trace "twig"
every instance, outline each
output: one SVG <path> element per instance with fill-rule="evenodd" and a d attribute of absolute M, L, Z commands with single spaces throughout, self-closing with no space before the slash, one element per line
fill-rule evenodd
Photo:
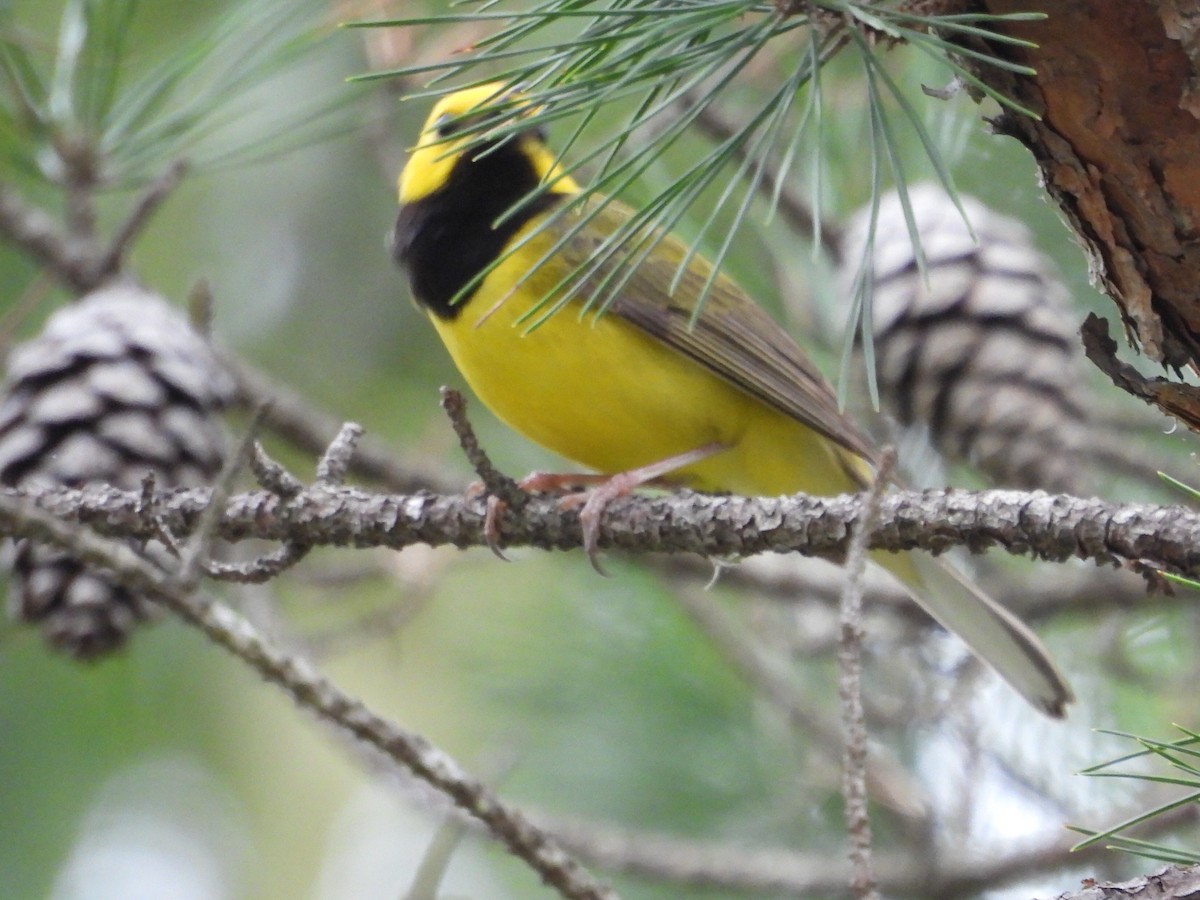
<path fill-rule="evenodd" d="M 123 544 L 99 538 L 82 527 L 61 521 L 25 501 L 6 494 L 0 497 L 0 529 L 7 533 L 26 533 L 40 541 L 62 547 L 84 561 L 110 571 L 124 585 L 159 602 L 294 699 L 296 703 L 347 734 L 362 740 L 448 796 L 458 807 L 482 821 L 490 832 L 564 897 L 573 900 L 616 900 L 616 893 L 593 879 L 545 832 L 498 798 L 489 788 L 463 770 L 455 760 L 425 739 L 381 717 L 343 692 L 304 659 L 286 654 L 266 640 L 249 621 L 218 601 L 198 595 L 178 578 L 169 576 Z"/>
<path fill-rule="evenodd" d="M 517 482 L 497 469 L 481 446 L 466 415 L 465 400 L 459 392 L 444 386 L 441 389 L 441 405 L 448 416 L 465 455 L 480 478 L 486 495 L 485 536 L 488 547 L 498 559 L 509 561 L 501 547 L 501 521 L 505 512 L 511 510 L 519 514 L 524 508 L 529 496 Z M 587 540 L 588 532 L 585 527 L 585 548 L 590 562 L 600 575 L 606 574 L 598 564 L 594 542 Z M 581 508 L 581 519 L 586 516 L 587 504 Z"/>
<path fill-rule="evenodd" d="M 142 195 L 107 247 L 101 247 L 96 234 L 94 200 L 96 184 L 93 159 L 88 148 L 68 148 L 62 152 L 68 179 L 66 186 L 68 227 L 65 232 L 49 214 L 25 201 L 10 185 L 0 184 L 0 236 L 21 249 L 79 295 L 88 292 L 119 273 L 129 246 L 140 234 L 152 214 L 178 185 L 186 170 L 182 163 L 173 164 Z"/>
<path fill-rule="evenodd" d="M 890 447 L 883 450 L 874 480 L 862 496 L 860 517 L 852 532 L 846 562 L 848 577 L 840 603 L 839 690 L 844 736 L 842 784 L 852 872 L 850 884 L 854 896 L 860 900 L 874 900 L 878 897 L 871 858 L 872 846 L 871 828 L 867 800 L 867 735 L 862 693 L 862 662 L 861 658 L 863 581 L 867 563 L 867 537 L 878 515 L 880 499 L 896 462 L 896 452 Z"/>
<path fill-rule="evenodd" d="M 42 210 L 29 204 L 10 185 L 0 184 L 0 237 L 20 248 L 73 290 L 81 294 L 95 288 L 99 283 L 96 249 L 89 242 L 69 236 L 61 231 L 55 221 Z"/>
<path fill-rule="evenodd" d="M 479 476 L 488 494 L 496 498 L 515 512 L 520 512 L 528 501 L 530 495 L 521 489 L 517 482 L 497 469 L 481 446 L 466 415 L 466 403 L 461 393 L 444 385 L 440 390 L 442 407 L 448 416 L 463 451 L 473 469 Z"/>
<path fill-rule="evenodd" d="M 180 184 L 188 168 L 186 161 L 178 160 L 171 164 L 151 182 L 137 199 L 132 209 L 118 228 L 98 262 L 99 270 L 104 273 L 115 273 L 121 270 L 125 256 L 135 239 L 139 237 L 153 215 Z"/>
<path fill-rule="evenodd" d="M 205 570 L 209 576 L 221 580 L 240 583 L 264 583 L 275 578 L 304 559 L 313 547 L 307 542 L 291 541 L 285 543 L 277 550 L 246 563 L 225 563 L 209 562 Z M 325 487 L 337 487 L 342 484 L 356 446 L 363 433 L 363 427 L 355 423 L 345 423 L 318 462 L 316 484 Z M 251 440 L 247 452 L 250 465 L 261 485 L 286 500 L 297 496 L 305 486 L 281 465 L 270 458 L 259 443 Z M 259 422 L 266 412 L 266 408 L 260 410 Z"/>
<path fill-rule="evenodd" d="M 140 515 L 149 516 L 155 524 L 155 531 L 154 538 L 160 542 L 174 558 L 179 559 L 181 555 L 181 549 L 175 536 L 171 534 L 162 520 L 156 513 L 157 486 L 155 473 L 151 471 L 144 476 L 141 483 L 141 491 L 138 509 Z"/>
<path fill-rule="evenodd" d="M 216 580 L 242 584 L 262 584 L 274 579 L 303 560 L 312 549 L 310 545 L 295 543 L 287 543 L 276 550 L 258 557 L 251 561 L 231 563 L 209 560 L 203 563 L 202 568 L 206 575 Z"/>
<path fill-rule="evenodd" d="M 299 448 L 315 455 L 323 453 L 342 423 L 341 419 L 316 407 L 306 398 L 294 390 L 273 380 L 227 351 L 219 351 L 222 361 L 237 383 L 240 406 L 253 409 L 268 399 L 272 402 L 263 426 Z M 430 473 L 420 473 L 415 466 L 398 459 L 384 444 L 367 437 L 361 441 L 350 464 L 350 473 L 389 490 L 404 493 L 427 489 L 447 493 L 455 490 L 457 486 Z"/>
<path fill-rule="evenodd" d="M 189 587 L 197 584 L 218 526 L 226 501 L 231 493 L 233 484 L 248 460 L 252 457 L 256 433 L 266 413 L 265 407 L 259 408 L 234 452 L 225 463 L 214 484 L 210 497 L 210 503 L 180 554 L 180 569 L 178 575 L 181 583 Z"/>
<path fill-rule="evenodd" d="M 747 846 L 727 842 L 699 840 L 542 811 L 530 811 L 530 817 L 557 837 L 572 853 L 594 866 L 644 878 L 728 891 L 764 893 L 773 896 L 831 898 L 848 896 L 849 866 L 824 854 L 798 852 L 779 847 Z M 880 886 L 890 896 L 936 897 L 942 900 L 970 897 L 1040 873 L 1060 872 L 1065 866 L 1087 868 L 1112 857 L 1110 852 L 1096 846 L 1072 853 L 1073 838 L 1065 837 L 1039 842 L 1034 847 L 996 852 L 985 860 L 949 855 L 936 861 L 907 849 L 876 854 L 876 869 Z M 1166 832 L 1196 820 L 1189 809 L 1171 815 L 1170 824 L 1151 820 L 1140 836 Z"/>
<path fill-rule="evenodd" d="M 258 484 L 284 499 L 289 499 L 298 495 L 304 491 L 305 485 L 283 466 L 269 456 L 257 440 L 253 445 L 249 463 L 252 472 Z"/>
<path fill-rule="evenodd" d="M 659 881 L 741 892 L 761 892 L 775 896 L 832 898 L 846 896 L 847 866 L 825 854 L 805 854 L 779 848 L 690 839 L 674 835 L 539 811 L 531 814 L 537 823 L 551 832 L 575 854 L 597 867 Z M 903 864 L 911 870 L 913 859 L 904 859 Z"/>
<path fill-rule="evenodd" d="M 244 563 L 226 563 L 209 560 L 205 565 L 205 574 L 217 580 L 246 584 L 259 584 L 274 579 L 306 557 L 312 548 L 311 544 L 298 541 L 288 541 L 275 551 Z M 258 484 L 285 500 L 298 496 L 305 488 L 304 484 L 268 455 L 259 442 L 252 440 L 248 453 L 248 464 Z M 261 415 L 266 416 L 268 408 L 265 404 L 260 410 Z"/>
<path fill-rule="evenodd" d="M 1145 377 L 1134 367 L 1118 359 L 1116 342 L 1109 336 L 1107 321 L 1091 312 L 1084 321 L 1081 331 L 1085 353 L 1089 359 L 1109 377 L 1115 386 L 1157 408 L 1164 413 L 1177 418 L 1194 431 L 1200 431 L 1200 389 L 1192 385 L 1171 381 L 1162 377 Z"/>
<path fill-rule="evenodd" d="M 96 247 L 96 191 L 98 183 L 98 163 L 96 147 L 90 139 L 78 130 L 58 129 L 52 133 L 51 141 L 62 165 L 62 183 L 66 197 L 66 220 L 68 232 L 72 237 Z"/>
<path fill-rule="evenodd" d="M 211 563 L 207 572 L 214 578 L 242 583 L 266 583 L 302 561 L 313 548 L 308 542 L 292 541 L 284 543 L 278 550 L 247 563 L 227 564 Z M 363 434 L 363 427 L 355 423 L 345 423 L 318 461 L 316 473 L 316 484 L 325 487 L 341 487 L 358 442 Z M 259 443 L 251 442 L 248 452 L 251 465 L 265 480 L 261 486 L 279 488 L 276 492 L 284 499 L 296 496 L 304 486 L 280 465 L 269 458 Z"/>
<path fill-rule="evenodd" d="M 337 435 L 324 452 L 318 462 L 316 473 L 317 484 L 333 487 L 344 484 L 352 459 L 364 433 L 363 427 L 357 423 L 347 422 L 341 426 Z"/>

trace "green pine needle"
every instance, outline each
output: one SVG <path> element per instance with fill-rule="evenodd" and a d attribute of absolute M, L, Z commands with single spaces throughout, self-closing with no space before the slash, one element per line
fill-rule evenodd
<path fill-rule="evenodd" d="M 1200 802 L 1200 735 L 1188 729 L 1176 726 L 1185 736 L 1170 742 L 1114 731 L 1100 732 L 1137 742 L 1141 749 L 1085 769 L 1080 773 L 1090 777 L 1119 778 L 1145 783 L 1184 788 L 1186 793 L 1131 816 L 1102 831 L 1072 825 L 1067 827 L 1087 838 L 1071 849 L 1078 850 L 1105 842 L 1107 847 L 1151 859 L 1174 864 L 1189 865 L 1200 863 L 1200 850 L 1189 848 L 1175 848 L 1156 842 L 1129 837 L 1124 833 L 1135 827 L 1151 823 L 1169 813 Z M 1133 762 L 1143 763 L 1155 758 L 1182 774 L 1174 775 L 1155 774 L 1144 770 L 1123 771 L 1119 768 Z"/>
<path fill-rule="evenodd" d="M 236 4 L 188 38 L 172 46 L 171 56 L 157 61 L 142 58 L 130 37 L 139 7 L 137 0 L 71 0 L 65 5 L 56 46 L 43 49 L 22 32 L 11 8 L 0 9 L 0 165 L 11 175 L 34 176 L 58 185 L 71 163 L 59 157 L 62 148 L 85 146 L 94 160 L 98 188 L 125 188 L 150 180 L 175 161 L 186 158 L 193 170 L 253 162 L 351 128 L 347 96 L 319 98 L 301 108 L 265 112 L 249 96 L 272 79 L 297 74 L 336 31 L 323 24 L 324 5 L 314 1 L 257 0 Z M 234 127 L 253 117 L 256 124 L 251 137 L 234 136 Z"/>
<path fill-rule="evenodd" d="M 566 146 L 593 148 L 563 167 L 584 184 L 582 229 L 603 201 L 591 194 L 620 195 L 689 140 L 704 109 L 736 89 L 740 72 L 768 52 L 789 68 L 758 108 L 747 111 L 733 134 L 702 153 L 690 150 L 690 162 L 577 272 L 564 279 L 524 320 L 530 329 L 570 301 L 572 291 L 588 283 L 587 310 L 605 310 L 628 280 L 610 270 L 597 286 L 595 276 L 618 251 L 631 266 L 644 259 L 666 232 L 676 231 L 702 197 L 706 204 L 692 235 L 713 234 L 711 261 L 719 270 L 759 195 L 771 217 L 782 185 L 763 183 L 768 161 L 777 161 L 782 180 L 804 148 L 815 145 L 814 206 L 821 202 L 819 143 L 828 97 L 819 87 L 820 71 L 840 52 L 861 58 L 871 142 L 865 168 L 876 199 L 883 190 L 885 168 L 897 187 L 922 271 L 925 264 L 906 187 L 910 165 L 900 131 L 914 133 L 939 180 L 958 202 L 950 173 L 911 98 L 920 96 L 920 85 L 902 85 L 885 69 L 878 44 L 892 41 L 911 45 L 1003 105 L 1030 114 L 1017 103 L 982 84 L 967 66 L 989 65 L 1025 74 L 1028 70 L 973 48 L 989 37 L 1013 46 L 1029 46 L 1025 40 L 992 34 L 997 23 L 1032 20 L 1038 16 L 967 14 L 931 18 L 896 9 L 892 3 L 834 0 L 811 4 L 829 14 L 813 24 L 805 14 L 789 15 L 760 0 L 554 0 L 533 3 L 463 0 L 449 11 L 350 24 L 354 28 L 385 27 L 423 28 L 485 22 L 495 26 L 491 34 L 443 60 L 362 75 L 360 81 L 396 77 L 428 79 L 428 87 L 414 96 L 435 96 L 492 80 L 519 86 L 529 95 L 533 110 L 510 109 L 500 118 L 467 130 L 482 144 L 518 130 L 570 119 L 575 123 Z M 855 334 L 861 334 L 868 370 L 874 370 L 868 272 L 860 271 L 842 366 L 847 371 Z M 486 271 L 459 293 L 467 297 Z M 725 185 L 709 203 L 708 190 Z M 958 40 L 973 39 L 973 47 L 959 45 Z"/>

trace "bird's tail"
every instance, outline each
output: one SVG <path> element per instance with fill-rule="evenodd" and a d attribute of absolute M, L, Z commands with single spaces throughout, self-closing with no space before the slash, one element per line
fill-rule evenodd
<path fill-rule="evenodd" d="M 1074 698 L 1070 687 L 1051 659 L 1048 651 L 1034 632 L 1012 613 L 984 592 L 946 558 L 913 553 L 902 560 L 891 560 L 885 567 L 898 577 L 913 600 L 943 627 L 960 637 L 972 652 L 1034 706 L 1049 716 L 1060 718 L 1065 715 L 1065 708 Z"/>

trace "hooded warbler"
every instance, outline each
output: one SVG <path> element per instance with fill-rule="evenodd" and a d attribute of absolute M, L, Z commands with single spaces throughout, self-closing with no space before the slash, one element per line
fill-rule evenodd
<path fill-rule="evenodd" d="M 576 271 L 596 261 L 599 248 L 633 213 L 612 199 L 600 208 L 559 208 L 581 192 L 577 183 L 558 166 L 540 131 L 532 126 L 482 143 L 465 134 L 465 122 L 529 102 L 499 83 L 451 93 L 436 103 L 399 179 L 400 210 L 392 238 L 393 255 L 408 275 L 412 295 L 427 314 L 471 389 L 499 418 L 531 440 L 607 476 L 639 469 L 663 475 L 654 465 L 667 459 L 668 481 L 702 491 L 766 495 L 799 493 L 830 495 L 858 490 L 870 475 L 871 443 L 839 408 L 833 390 L 794 340 L 739 288 L 672 235 L 666 235 L 624 278 L 603 316 L 583 308 L 590 291 L 632 254 L 619 249 L 571 291 L 569 303 L 531 329 L 527 314 Z M 957 575 L 913 593 L 913 598 L 1034 705 L 1051 716 L 1061 716 L 1073 695 L 1037 637 L 1014 616 Z M 711 288 L 697 316 L 694 305 L 711 276 Z"/>

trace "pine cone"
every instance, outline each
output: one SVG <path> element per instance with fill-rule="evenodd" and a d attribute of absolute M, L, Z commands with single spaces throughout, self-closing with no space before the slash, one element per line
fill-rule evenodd
<path fill-rule="evenodd" d="M 941 188 L 927 183 L 909 190 L 913 212 L 926 260 L 928 284 L 920 274 L 898 194 L 890 193 L 880 203 L 873 253 L 873 314 L 878 385 L 884 406 L 904 425 L 926 425 L 936 447 L 950 460 L 970 460 L 1001 486 L 1079 492 L 1082 454 L 1088 435 L 1087 397 L 1077 327 L 1070 314 L 1067 291 L 1025 227 L 966 196 L 960 198 L 978 240 L 977 245 L 957 208 Z M 854 216 L 843 245 L 843 284 L 851 284 L 863 255 L 870 215 L 869 207 Z"/>
<path fill-rule="evenodd" d="M 217 414 L 233 395 L 233 384 L 205 341 L 180 314 L 159 297 L 124 282 L 98 290 L 53 315 L 40 335 L 12 351 L 0 406 L 0 483 L 16 487 L 49 486 L 77 487 L 98 481 L 126 490 L 137 490 L 149 474 L 158 488 L 191 487 L 209 484 L 223 463 L 224 434 Z M 23 620 L 41 623 L 48 642 L 80 658 L 94 658 L 116 648 L 151 610 L 149 603 L 61 550 L 25 540 L 10 549 L 10 609 Z M 166 555 L 166 547 L 154 541 L 142 550 L 152 557 Z"/>

